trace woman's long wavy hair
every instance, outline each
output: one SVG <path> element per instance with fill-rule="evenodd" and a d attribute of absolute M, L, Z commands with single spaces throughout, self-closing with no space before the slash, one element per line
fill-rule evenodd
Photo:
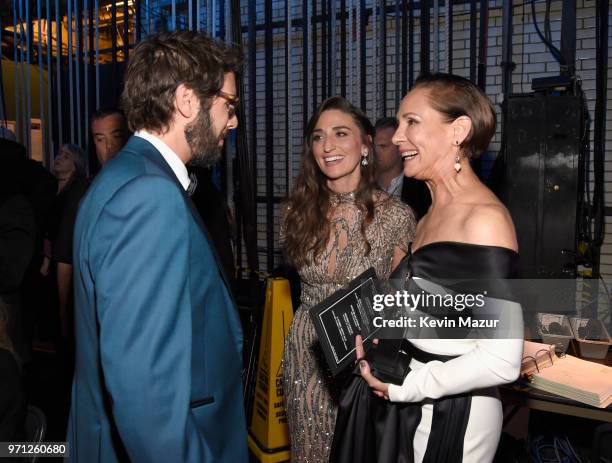
<path fill-rule="evenodd" d="M 366 244 L 366 256 L 371 249 L 365 233 L 374 216 L 374 193 L 378 188 L 375 178 L 375 159 L 373 141 L 373 127 L 367 116 L 343 97 L 335 96 L 324 101 L 317 109 L 311 118 L 305 130 L 305 144 L 301 167 L 292 192 L 283 207 L 285 232 L 284 245 L 285 256 L 289 263 L 299 268 L 309 263 L 310 251 L 316 261 L 328 242 L 331 226 L 330 217 L 330 197 L 331 191 L 327 186 L 327 178 L 321 171 L 312 153 L 312 140 L 313 132 L 322 113 L 328 110 L 338 110 L 350 116 L 361 131 L 362 141 L 368 147 L 367 166 L 360 165 L 361 179 L 355 192 L 355 204 L 366 214 L 361 226 L 361 232 Z"/>

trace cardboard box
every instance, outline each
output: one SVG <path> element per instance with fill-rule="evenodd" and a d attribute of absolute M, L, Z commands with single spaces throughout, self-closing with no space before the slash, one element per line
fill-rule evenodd
<path fill-rule="evenodd" d="M 606 357 L 609 347 L 612 343 L 610 336 L 604 325 L 600 320 L 587 318 L 570 318 L 570 321 L 574 336 L 578 344 L 580 356 L 588 358 L 602 359 Z"/>
<path fill-rule="evenodd" d="M 544 344 L 551 344 L 555 345 L 555 352 L 559 354 L 567 351 L 570 341 L 574 338 L 574 334 L 568 318 L 566 315 L 545 313 L 536 313 L 537 325 L 537 330 Z"/>

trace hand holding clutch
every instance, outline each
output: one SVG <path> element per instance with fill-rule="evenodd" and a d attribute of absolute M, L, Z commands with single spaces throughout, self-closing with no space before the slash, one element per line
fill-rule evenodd
<path fill-rule="evenodd" d="M 357 335 L 355 340 L 356 344 L 356 356 L 359 363 L 360 373 L 363 378 L 367 383 L 369 387 L 373 389 L 373 393 L 379 397 L 389 400 L 388 392 L 389 384 L 381 381 L 374 376 L 371 372 L 369 364 L 365 358 L 365 352 L 361 336 Z"/>

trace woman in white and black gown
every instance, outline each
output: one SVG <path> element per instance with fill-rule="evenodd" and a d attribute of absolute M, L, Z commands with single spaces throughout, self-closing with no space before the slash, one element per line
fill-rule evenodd
<path fill-rule="evenodd" d="M 516 380 L 519 374 L 523 339 L 465 339 L 409 339 L 410 370 L 401 385 L 385 384 L 374 376 L 367 361 L 361 360 L 358 367 L 362 378 L 358 377 L 343 391 L 332 451 L 332 460 L 342 462 L 416 463 L 469 462 L 487 463 L 493 460 L 501 433 L 502 411 L 496 386 Z M 434 74 L 420 78 L 402 102 L 397 113 L 399 126 L 392 139 L 404 157 L 404 175 L 426 181 L 432 196 L 432 206 L 418 224 L 415 239 L 408 254 L 390 278 L 406 278 L 406 288 L 415 283 L 414 276 L 431 281 L 454 278 L 475 280 L 508 278 L 513 275 L 518 257 L 515 231 L 509 212 L 474 173 L 469 162 L 486 148 L 495 131 L 495 114 L 491 104 L 482 91 L 466 79 L 448 74 Z M 522 318 L 519 305 L 514 305 L 513 314 L 518 338 L 522 335 Z M 358 358 L 363 358 L 363 349 L 358 338 Z M 368 385 L 374 393 L 375 397 L 366 389 Z"/>

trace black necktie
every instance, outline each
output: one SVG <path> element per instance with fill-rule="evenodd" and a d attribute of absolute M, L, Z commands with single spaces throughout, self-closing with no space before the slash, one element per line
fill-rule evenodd
<path fill-rule="evenodd" d="M 186 191 L 187 196 L 191 197 L 194 194 L 197 187 L 197 178 L 195 174 L 196 173 L 190 172 L 192 173 L 189 173 L 190 182 L 188 187 Z"/>

